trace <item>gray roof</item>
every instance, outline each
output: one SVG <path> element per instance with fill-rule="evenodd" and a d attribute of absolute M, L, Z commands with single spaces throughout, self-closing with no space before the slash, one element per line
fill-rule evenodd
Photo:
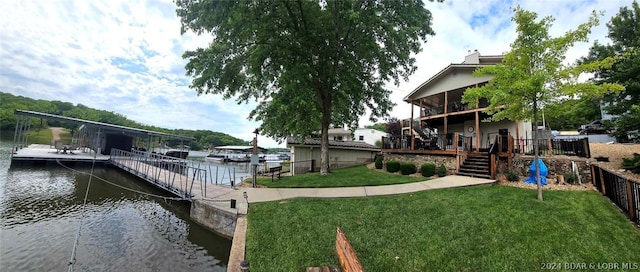
<path fill-rule="evenodd" d="M 328 131 L 329 134 L 351 134 L 352 132 L 343 128 L 329 128 Z"/>
<path fill-rule="evenodd" d="M 333 148 L 350 149 L 359 150 L 380 151 L 381 149 L 373 145 L 364 142 L 352 141 L 337 141 L 329 140 L 329 147 Z M 292 138 L 287 138 L 287 145 L 302 146 L 321 146 L 321 140 L 316 138 L 309 138 L 302 141 Z"/>
<path fill-rule="evenodd" d="M 32 111 L 22 110 L 16 109 L 15 112 L 16 115 L 21 115 L 30 117 L 41 118 L 49 120 L 54 120 L 73 123 L 78 124 L 100 128 L 107 131 L 112 131 L 130 133 L 138 136 L 142 136 L 165 137 L 172 139 L 190 141 L 195 140 L 195 138 L 177 135 L 170 134 L 142 129 L 123 126 L 81 119 L 51 114 Z"/>
<path fill-rule="evenodd" d="M 419 91 L 439 79 L 451 72 L 458 69 L 475 69 L 486 66 L 490 66 L 495 65 L 501 61 L 504 57 L 504 55 L 489 55 L 487 56 L 480 56 L 481 63 L 453 63 L 444 68 L 437 73 L 426 81 L 413 90 L 413 91 L 403 98 L 404 101 L 410 103 L 413 98 L 412 96 Z M 486 60 L 493 60 L 493 62 L 486 62 Z"/>

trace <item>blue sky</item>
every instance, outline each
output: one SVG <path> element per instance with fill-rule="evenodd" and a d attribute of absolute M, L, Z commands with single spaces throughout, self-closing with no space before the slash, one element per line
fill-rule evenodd
<path fill-rule="evenodd" d="M 195 91 L 187 88 L 191 79 L 185 76 L 185 61 L 180 57 L 184 51 L 206 46 L 211 36 L 197 36 L 192 33 L 180 34 L 180 23 L 175 13 L 175 4 L 169 0 L 128 1 L 124 0 L 94 1 L 76 1 L 0 0 L 0 91 L 37 99 L 60 100 L 122 114 L 138 122 L 168 128 L 205 129 L 224 132 L 236 137 L 248 140 L 253 137 L 252 132 L 259 124 L 246 118 L 255 104 L 251 103 L 238 105 L 235 100 L 224 100 L 218 95 L 197 95 Z M 524 1 L 469 1 L 426 3 L 434 15 L 433 27 L 437 35 L 430 38 L 416 58 L 418 68 L 415 74 L 398 86 L 387 84 L 393 92 L 391 98 L 397 105 L 391 113 L 393 117 L 406 118 L 410 116 L 410 107 L 401 99 L 448 64 L 461 62 L 469 50 L 479 50 L 481 54 L 492 55 L 505 53 L 515 37 L 515 27 L 511 21 L 512 7 L 519 4 L 525 9 L 536 11 L 541 16 L 549 15 L 556 18 L 552 34 L 559 35 L 585 21 L 592 10 L 604 11 L 600 26 L 593 29 L 590 43 L 580 44 L 567 53 L 567 60 L 572 61 L 586 54 L 592 41 L 608 42 L 605 23 L 623 6 L 630 6 L 631 0 L 601 0 L 579 1 L 550 0 Z M 279 146 L 275 140 L 260 136 L 260 146 L 271 147 Z M 363 115 L 361 125 L 368 124 L 367 117 Z"/>

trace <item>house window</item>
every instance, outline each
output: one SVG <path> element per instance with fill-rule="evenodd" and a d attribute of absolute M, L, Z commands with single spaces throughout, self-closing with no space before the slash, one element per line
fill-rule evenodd
<path fill-rule="evenodd" d="M 359 136 L 359 141 L 364 141 L 364 136 L 360 135 L 362 136 Z"/>
<path fill-rule="evenodd" d="M 342 141 L 343 139 L 343 137 L 341 136 L 334 136 L 334 140 L 338 141 Z"/>

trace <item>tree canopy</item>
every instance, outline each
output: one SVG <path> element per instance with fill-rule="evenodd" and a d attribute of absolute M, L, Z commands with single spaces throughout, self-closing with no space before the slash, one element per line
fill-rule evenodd
<path fill-rule="evenodd" d="M 256 100 L 258 104 L 249 117 L 261 122 L 260 133 L 280 140 L 288 136 L 306 137 L 321 130 L 321 173 L 328 173 L 328 129 L 330 125 L 358 127 L 358 118 L 370 110 L 370 121 L 375 122 L 378 117 L 387 115 L 393 105 L 389 98 L 390 91 L 384 88 L 385 82 L 392 81 L 397 85 L 416 70 L 413 54 L 419 52 L 428 35 L 434 34 L 431 28 L 431 14 L 420 0 L 376 1 L 370 0 L 316 1 L 255 1 L 177 0 L 177 13 L 181 19 L 183 32 L 191 30 L 198 34 L 211 33 L 214 37 L 208 47 L 185 52 L 187 75 L 194 77 L 190 86 L 200 94 L 210 93 L 219 94 L 228 99 L 234 97 L 240 103 Z"/>
<path fill-rule="evenodd" d="M 545 105 L 543 113 L 546 120 L 546 126 L 553 130 L 569 130 L 576 131 L 580 126 L 601 118 L 600 105 L 600 100 L 589 97 L 581 97 L 574 99 L 569 99 L 556 103 Z"/>
<path fill-rule="evenodd" d="M 11 94 L 0 92 L 0 130 L 14 130 L 16 122 L 16 118 L 14 112 L 17 109 L 34 111 L 64 116 L 105 123 L 150 130 L 179 135 L 196 138 L 196 140 L 189 143 L 192 150 L 199 150 L 213 146 L 226 145 L 249 145 L 247 141 L 239 139 L 224 133 L 205 130 L 187 130 L 181 129 L 173 130 L 141 124 L 129 119 L 125 116 L 117 113 L 90 108 L 81 104 L 75 105 L 69 102 L 57 101 L 37 100 L 21 96 L 15 96 Z M 41 123 L 37 118 L 32 118 L 32 127 L 37 128 L 42 128 L 45 126 L 60 126 L 70 128 L 76 128 L 73 124 L 56 121 L 49 121 L 45 123 Z M 174 142 L 175 146 L 181 142 Z"/>
<path fill-rule="evenodd" d="M 618 116 L 614 118 L 615 136 L 622 137 L 632 136 L 639 137 L 640 129 L 640 61 L 640 30 L 640 5 L 635 0 L 630 7 L 621 7 L 618 13 L 607 23 L 608 35 L 612 42 L 611 44 L 603 45 L 596 40 L 591 48 L 588 56 L 582 58 L 581 63 L 590 63 L 615 56 L 617 60 L 610 68 L 604 67 L 596 72 L 596 82 L 604 84 L 609 83 L 619 83 L 625 86 L 625 90 L 619 93 L 608 95 L 603 99 L 608 105 L 605 109 L 607 113 Z"/>
<path fill-rule="evenodd" d="M 385 132 L 386 130 L 386 123 L 382 122 L 380 123 L 375 123 L 370 125 L 366 125 L 365 128 L 378 130 L 379 131 Z"/>
<path fill-rule="evenodd" d="M 604 83 L 596 86 L 593 82 L 579 82 L 578 78 L 581 74 L 609 66 L 613 63 L 613 59 L 606 59 L 588 64 L 575 65 L 571 64 L 564 64 L 567 50 L 577 42 L 587 42 L 591 28 L 599 23 L 598 14 L 593 12 L 586 23 L 580 24 L 575 30 L 571 30 L 558 37 L 551 37 L 549 31 L 553 21 L 553 17 L 547 17 L 537 20 L 538 16 L 535 12 L 523 10 L 519 6 L 514 9 L 514 15 L 512 19 L 517 25 L 516 29 L 517 37 L 511 45 L 511 49 L 505 56 L 502 64 L 483 67 L 474 72 L 474 76 L 492 75 L 491 80 L 485 85 L 467 89 L 463 97 L 463 102 L 476 106 L 480 98 L 486 98 L 489 102 L 488 113 L 492 114 L 492 120 L 532 120 L 537 131 L 538 107 L 559 102 L 563 98 L 570 98 L 576 95 L 583 94 L 593 97 L 600 96 L 613 91 L 622 90 L 622 86 L 612 83 Z M 538 145 L 534 144 L 535 152 L 536 177 L 538 186 L 538 199 L 542 201 L 542 196 L 538 163 Z M 535 142 L 538 133 L 533 133 Z"/>

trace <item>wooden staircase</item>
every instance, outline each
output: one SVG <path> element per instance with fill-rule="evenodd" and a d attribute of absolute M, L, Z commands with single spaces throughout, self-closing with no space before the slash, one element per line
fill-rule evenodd
<path fill-rule="evenodd" d="M 482 153 L 469 153 L 464 162 L 460 166 L 458 173 L 458 175 L 468 176 L 473 177 L 491 179 L 491 172 L 490 159 L 488 153 L 480 152 Z"/>

